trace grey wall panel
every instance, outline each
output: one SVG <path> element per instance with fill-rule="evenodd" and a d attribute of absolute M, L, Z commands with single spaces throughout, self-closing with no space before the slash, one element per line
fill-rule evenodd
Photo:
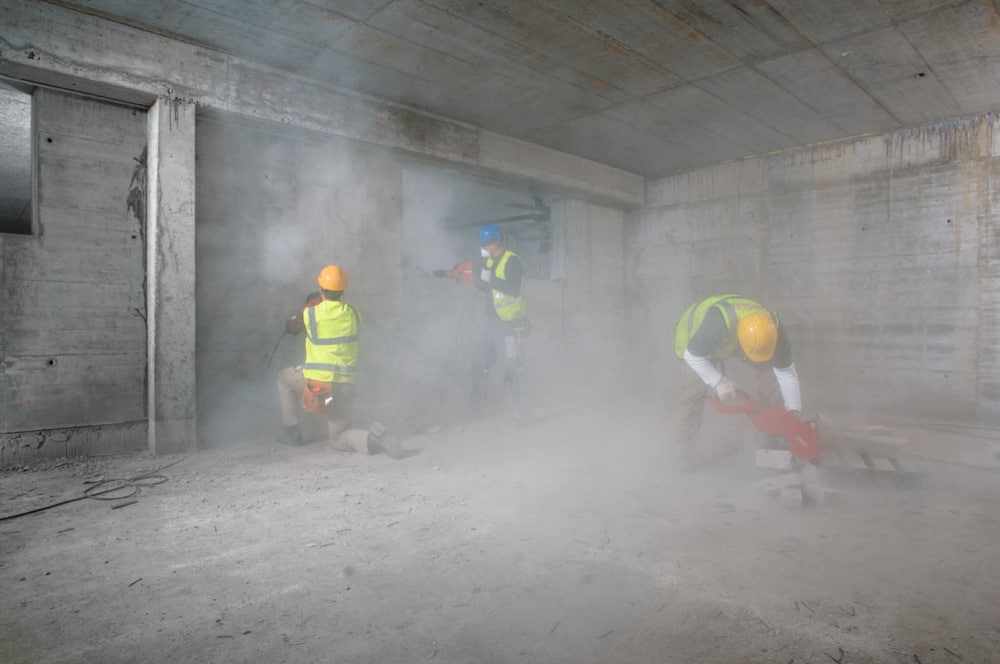
<path fill-rule="evenodd" d="M 980 242 L 978 247 L 979 263 L 984 268 L 979 271 L 978 294 L 977 364 L 978 392 L 985 400 L 1000 401 L 1000 157 L 1000 132 L 994 130 L 992 134 L 993 142 L 993 155 L 990 160 L 988 175 L 990 185 L 988 201 L 981 209 L 979 218 Z"/>
<path fill-rule="evenodd" d="M 572 200 L 559 200 L 553 204 L 553 218 L 562 228 L 564 278 L 558 281 L 533 284 L 527 294 L 534 331 L 528 339 L 527 351 L 529 363 L 526 375 L 531 379 L 537 404 L 578 407 L 628 393 L 636 385 L 625 361 L 631 348 L 625 314 L 626 304 L 624 280 L 625 258 L 623 241 L 624 215 L 621 211 Z"/>
<path fill-rule="evenodd" d="M 5 394 L 8 424 L 5 432 L 30 431 L 69 427 L 82 427 L 138 421 L 143 419 L 145 356 L 144 352 L 118 353 L 106 351 L 75 354 L 60 351 L 17 358 L 15 363 L 7 368 L 5 379 Z"/>
<path fill-rule="evenodd" d="M 42 90 L 34 95 L 37 106 L 39 213 L 40 235 L 3 243 L 3 296 L 0 300 L 5 354 L 0 419 L 0 433 L 136 422 L 144 420 L 145 347 L 144 246 L 140 224 L 126 207 L 136 161 L 145 146 L 145 116 L 142 112 L 89 99 Z"/>
<path fill-rule="evenodd" d="M 669 337 L 671 322 L 692 299 L 736 289 L 777 309 L 790 334 L 809 406 L 915 418 L 990 418 L 1000 411 L 997 395 L 997 172 L 994 140 L 997 118 L 981 116 L 935 124 L 842 144 L 817 147 L 680 175 L 652 184 L 649 196 L 657 205 L 636 216 L 629 228 L 630 286 L 634 304 Z"/>

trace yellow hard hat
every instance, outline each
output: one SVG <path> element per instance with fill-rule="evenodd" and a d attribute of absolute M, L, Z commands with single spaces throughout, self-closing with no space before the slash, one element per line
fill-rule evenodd
<path fill-rule="evenodd" d="M 343 271 L 336 265 L 331 264 L 322 269 L 318 277 L 317 282 L 322 289 L 332 291 L 345 291 L 348 282 L 347 278 Z"/>
<path fill-rule="evenodd" d="M 737 335 L 740 346 L 749 360 L 753 362 L 765 362 L 771 360 L 774 356 L 777 340 L 777 327 L 774 320 L 770 314 L 765 312 L 751 313 L 740 319 L 737 326 Z"/>

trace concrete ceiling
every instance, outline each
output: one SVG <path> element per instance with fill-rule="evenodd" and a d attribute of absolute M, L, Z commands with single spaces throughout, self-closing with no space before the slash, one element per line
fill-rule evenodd
<path fill-rule="evenodd" d="M 255 61 L 320 81 L 427 111 L 650 177 L 778 150 L 1000 109 L 1000 0 L 410 0 L 70 0 L 60 4 Z"/>

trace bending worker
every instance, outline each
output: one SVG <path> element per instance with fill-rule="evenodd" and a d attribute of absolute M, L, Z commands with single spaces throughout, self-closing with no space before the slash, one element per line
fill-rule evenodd
<path fill-rule="evenodd" d="M 490 312 L 476 344 L 472 366 L 472 407 L 481 412 L 485 406 L 489 370 L 497 360 L 498 346 L 502 348 L 504 363 L 504 381 L 511 393 L 519 419 L 523 422 L 531 420 L 532 413 L 522 380 L 524 366 L 523 340 L 527 330 L 527 306 L 523 294 L 523 265 L 520 258 L 504 246 L 502 232 L 496 224 L 486 224 L 479 231 L 481 258 L 473 270 L 474 285 L 489 294 Z"/>
<path fill-rule="evenodd" d="M 306 307 L 286 322 L 286 331 L 295 335 L 305 330 L 305 365 L 283 369 L 279 375 L 278 386 L 284 429 L 278 442 L 295 446 L 304 443 L 298 424 L 300 410 L 327 416 L 329 440 L 334 448 L 349 452 L 375 454 L 384 451 L 395 459 L 400 457 L 399 441 L 377 422 L 367 430 L 348 429 L 354 408 L 358 370 L 358 339 L 361 318 L 357 311 L 342 299 L 347 285 L 347 277 L 337 265 L 327 265 L 320 273 L 317 280 L 321 290 L 308 296 Z"/>
<path fill-rule="evenodd" d="M 762 407 L 783 404 L 786 410 L 799 414 L 802 406 L 800 386 L 788 339 L 776 315 L 756 301 L 737 295 L 731 294 L 707 298 L 690 306 L 682 316 L 675 330 L 675 354 L 686 362 L 674 419 L 674 442 L 678 445 L 682 463 L 689 470 L 706 463 L 696 450 L 706 397 L 713 388 L 720 400 L 727 401 L 735 396 L 736 388 L 726 375 L 723 360 L 737 353 L 757 370 L 759 403 Z"/>

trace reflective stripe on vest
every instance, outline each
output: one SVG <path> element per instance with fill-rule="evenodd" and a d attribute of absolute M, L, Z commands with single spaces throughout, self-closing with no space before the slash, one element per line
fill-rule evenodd
<path fill-rule="evenodd" d="M 359 316 L 355 309 L 348 304 L 336 301 L 326 301 L 309 308 L 305 327 L 306 335 L 306 361 L 303 365 L 303 377 L 324 382 L 356 383 L 357 371 Z"/>
<path fill-rule="evenodd" d="M 691 339 L 700 328 L 708 311 L 713 308 L 718 308 L 723 315 L 724 322 L 729 333 L 724 343 L 710 353 L 709 358 L 720 359 L 729 356 L 735 349 L 738 342 L 735 329 L 740 319 L 752 313 L 767 313 L 767 309 L 756 301 L 734 294 L 729 294 L 707 298 L 692 305 L 684 312 L 675 330 L 675 355 L 682 359 Z"/>
<path fill-rule="evenodd" d="M 527 310 L 526 302 L 522 296 L 523 286 L 523 272 L 521 289 L 515 297 L 492 288 L 492 296 L 494 309 L 500 319 L 504 321 L 509 321 L 526 317 Z M 500 280 L 505 280 L 505 267 L 510 258 L 517 255 L 507 249 L 500 258 L 494 273 Z M 486 267 L 492 269 L 494 262 L 493 257 L 486 260 Z"/>

